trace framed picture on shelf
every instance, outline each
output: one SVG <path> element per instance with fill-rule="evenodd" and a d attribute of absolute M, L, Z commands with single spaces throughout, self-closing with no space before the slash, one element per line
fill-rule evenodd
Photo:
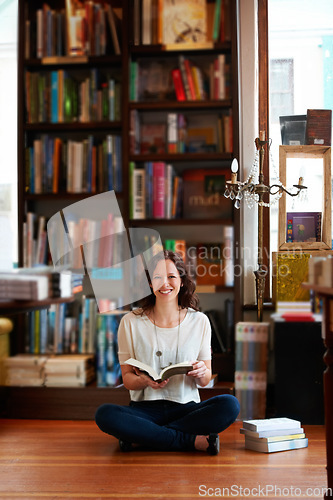
<path fill-rule="evenodd" d="M 303 189 L 298 196 L 290 196 L 283 193 L 279 201 L 278 240 L 278 250 L 328 250 L 332 249 L 331 224 L 331 148 L 327 146 L 302 145 L 300 146 L 279 146 L 279 174 L 281 183 L 290 191 L 296 193 L 295 188 L 290 187 L 302 184 L 308 189 Z"/>

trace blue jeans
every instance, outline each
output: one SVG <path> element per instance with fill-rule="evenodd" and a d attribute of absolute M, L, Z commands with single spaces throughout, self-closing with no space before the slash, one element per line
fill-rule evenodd
<path fill-rule="evenodd" d="M 199 403 L 191 402 L 184 404 L 162 400 L 135 402 L 131 402 L 129 407 L 111 404 L 104 404 L 97 409 L 95 420 L 99 428 L 104 432 L 124 441 L 135 443 L 157 450 L 170 451 L 186 451 L 194 450 L 194 442 L 197 435 L 207 435 L 211 433 L 220 433 L 234 422 L 240 410 L 239 402 L 233 395 L 220 395 Z"/>

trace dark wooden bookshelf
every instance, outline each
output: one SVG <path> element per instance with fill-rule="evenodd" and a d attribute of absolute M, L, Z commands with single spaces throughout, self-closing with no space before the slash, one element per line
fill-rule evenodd
<path fill-rule="evenodd" d="M 99 193 L 69 193 L 65 192 L 33 194 L 26 190 L 25 160 L 25 145 L 44 133 L 74 138 L 87 132 L 96 135 L 117 133 L 122 139 L 122 192 L 115 195 L 119 198 L 125 227 L 159 227 L 163 238 L 163 229 L 187 227 L 193 241 L 194 231 L 209 225 L 219 229 L 212 234 L 212 242 L 223 225 L 234 225 L 235 242 L 239 245 L 240 225 L 240 212 L 235 210 L 231 219 L 163 219 L 129 220 L 129 200 L 130 182 L 128 165 L 131 161 L 141 165 L 147 161 L 159 161 L 176 164 L 182 172 L 187 168 L 217 168 L 228 165 L 234 157 L 239 158 L 239 106 L 238 101 L 237 0 L 230 0 L 232 32 L 230 41 L 214 44 L 212 48 L 184 50 L 165 50 L 164 45 L 133 45 L 132 34 L 133 0 L 112 0 L 112 8 L 122 9 L 121 55 L 88 56 L 79 59 L 64 57 L 37 59 L 33 53 L 25 60 L 25 17 L 28 13 L 29 19 L 33 20 L 37 9 L 43 8 L 43 0 L 19 0 L 18 84 L 18 227 L 19 265 L 23 265 L 23 239 L 22 230 L 27 211 L 35 211 L 42 215 L 58 211 L 61 203 L 65 206 Z M 121 77 L 122 86 L 121 101 L 121 120 L 60 123 L 27 123 L 25 108 L 25 72 L 44 72 L 62 69 L 72 72 L 90 71 L 94 67 L 102 71 L 113 68 L 115 73 Z M 220 53 L 226 54 L 231 64 L 231 79 L 230 96 L 225 100 L 181 101 L 163 99 L 157 101 L 131 102 L 129 98 L 130 78 L 130 62 L 143 58 L 151 60 L 174 58 L 181 53 L 186 57 L 207 56 L 215 57 Z M 130 155 L 130 113 L 132 109 L 142 113 L 157 113 L 164 115 L 171 110 L 192 114 L 196 112 L 221 113 L 232 112 L 233 122 L 233 152 L 192 153 L 152 155 Z M 82 389 L 66 388 L 34 388 L 6 387 L 0 388 L 0 400 L 5 401 L 9 416 L 25 418 L 36 416 L 40 418 L 80 418 L 81 411 L 92 419 L 94 409 L 104 401 L 125 402 L 129 399 L 126 389 L 100 388 L 93 385 Z M 216 293 L 234 293 L 234 321 L 239 321 L 242 316 L 241 298 L 242 294 L 242 279 L 236 276 L 234 287 L 221 287 L 216 289 Z M 230 383 L 233 377 L 233 353 L 214 355 L 213 360 L 222 377 Z M 65 0 L 49 0 L 48 4 L 54 9 L 65 8 Z M 24 341 L 24 331 L 18 331 L 16 345 L 23 349 Z M 239 264 L 239 257 L 235 254 L 235 265 Z M 215 0 L 208 0 L 211 6 Z M 221 298 L 221 310 L 224 303 Z"/>
<path fill-rule="evenodd" d="M 70 303 L 74 301 L 76 297 L 73 296 L 65 298 L 50 298 L 38 301 L 34 300 L 12 300 L 10 301 L 0 300 L 0 314 L 5 315 L 18 314 L 44 308 L 48 308 L 51 304 Z"/>

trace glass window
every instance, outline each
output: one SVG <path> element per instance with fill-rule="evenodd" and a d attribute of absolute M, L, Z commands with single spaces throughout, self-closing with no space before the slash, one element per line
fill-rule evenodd
<path fill-rule="evenodd" d="M 0 234 L 5 235 L 0 246 L 0 268 L 10 268 L 18 262 L 17 242 L 17 18 L 18 4 L 17 0 L 4 0 L 0 5 L 0 152 Z"/>
<path fill-rule="evenodd" d="M 279 145 L 282 145 L 279 116 L 298 115 L 307 115 L 307 109 L 333 109 L 333 0 L 268 0 L 268 33 L 269 55 L 269 101 L 270 105 L 269 134 L 272 141 L 271 149 L 270 168 L 271 177 L 278 171 L 279 159 Z M 316 211 L 318 207 L 318 197 L 313 195 L 313 188 L 317 181 L 315 159 L 313 165 L 307 169 L 303 184 L 310 187 L 309 191 L 302 201 L 289 200 L 288 206 L 297 206 L 298 211 Z M 277 251 L 278 211 L 278 203 L 271 207 L 270 217 L 271 251 Z"/>

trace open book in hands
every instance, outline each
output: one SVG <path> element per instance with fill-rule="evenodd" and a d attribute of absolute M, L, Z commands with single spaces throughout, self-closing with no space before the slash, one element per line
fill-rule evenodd
<path fill-rule="evenodd" d="M 174 375 L 182 374 L 186 374 L 193 369 L 193 365 L 187 361 L 171 365 L 166 367 L 167 368 L 162 369 L 160 373 L 157 373 L 152 367 L 133 358 L 130 358 L 123 363 L 137 368 L 141 371 L 145 373 L 149 376 L 155 381 L 159 383 L 169 378 Z"/>

